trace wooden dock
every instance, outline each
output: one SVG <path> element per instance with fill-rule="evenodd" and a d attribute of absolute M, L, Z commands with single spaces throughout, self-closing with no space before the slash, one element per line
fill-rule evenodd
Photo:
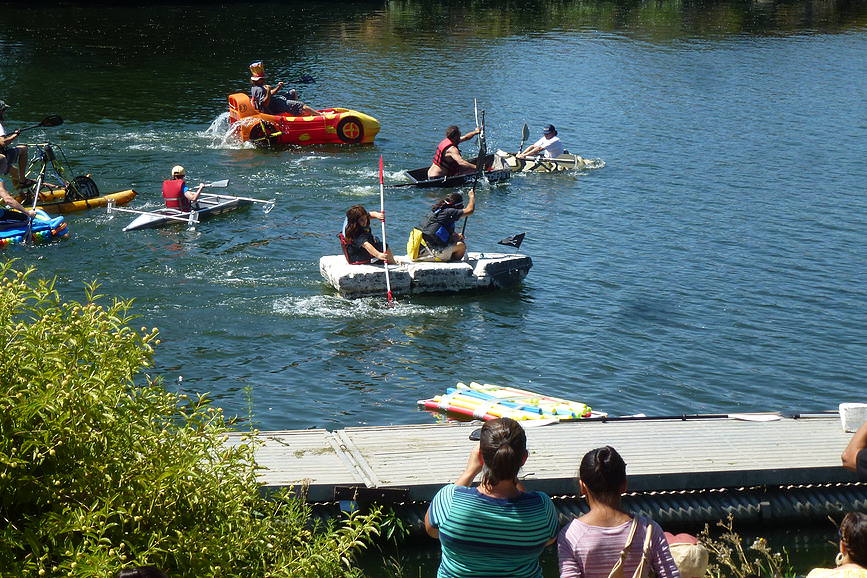
<path fill-rule="evenodd" d="M 837 483 L 855 481 L 855 476 L 840 467 L 840 455 L 852 435 L 843 431 L 838 415 L 816 415 L 797 418 L 782 417 L 773 421 L 750 421 L 731 417 L 564 423 L 527 429 L 529 457 L 522 474 L 529 489 L 542 490 L 553 496 L 577 494 L 575 478 L 579 461 L 588 450 L 605 445 L 614 446 L 626 460 L 630 491 L 663 491 Z M 341 488 L 360 488 L 400 493 L 410 500 L 429 500 L 440 487 L 456 479 L 463 469 L 473 443 L 467 438 L 477 424 L 439 424 L 375 427 L 353 427 L 335 431 L 313 430 L 259 432 L 262 444 L 256 451 L 257 461 L 264 469 L 259 478 L 266 488 L 308 485 L 308 500 L 318 502 L 339 499 Z M 229 443 L 239 443 L 241 435 L 232 435 Z M 758 419 L 769 414 L 752 414 L 752 419 Z"/>

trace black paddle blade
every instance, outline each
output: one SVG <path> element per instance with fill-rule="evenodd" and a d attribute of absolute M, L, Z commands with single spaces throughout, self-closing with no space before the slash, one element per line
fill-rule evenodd
<path fill-rule="evenodd" d="M 51 115 L 42 120 L 39 126 L 42 127 L 55 127 L 60 125 L 63 123 L 63 119 L 58 115 Z"/>
<path fill-rule="evenodd" d="M 500 240 L 497 244 L 513 247 L 517 249 L 520 248 L 525 236 L 525 233 L 520 233 L 520 234 Z"/>
<path fill-rule="evenodd" d="M 529 128 L 526 122 L 523 126 L 522 133 L 522 142 L 526 141 L 529 136 Z"/>

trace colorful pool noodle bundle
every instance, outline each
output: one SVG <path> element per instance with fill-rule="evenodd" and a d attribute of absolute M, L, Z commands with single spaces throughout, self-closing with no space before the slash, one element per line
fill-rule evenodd
<path fill-rule="evenodd" d="M 487 421 L 501 417 L 509 417 L 518 421 L 542 418 L 540 414 L 503 406 L 496 400 L 483 400 L 457 393 L 438 395 L 428 400 L 419 400 L 418 404 L 426 409 L 452 412 Z"/>
<path fill-rule="evenodd" d="M 503 395 L 503 391 L 496 396 L 492 396 L 490 392 L 473 389 L 462 389 L 450 388 L 447 393 L 454 391 L 462 391 L 467 395 L 484 399 L 498 399 L 502 405 L 515 408 L 538 413 L 550 417 L 558 417 L 562 419 L 579 419 L 590 415 L 590 409 L 586 404 L 575 402 L 566 402 L 566 400 L 547 400 L 543 397 L 520 395 Z"/>
<path fill-rule="evenodd" d="M 485 393 L 500 398 L 514 399 L 525 398 L 531 398 L 539 401 L 540 407 L 548 407 L 548 404 L 554 404 L 550 407 L 558 408 L 556 413 L 574 413 L 576 418 L 591 416 L 591 407 L 583 403 L 550 396 L 543 395 L 538 393 L 507 386 L 498 386 L 491 384 L 480 384 L 476 382 L 472 382 L 468 385 L 464 383 L 460 382 L 455 386 L 459 389 L 466 389 Z"/>

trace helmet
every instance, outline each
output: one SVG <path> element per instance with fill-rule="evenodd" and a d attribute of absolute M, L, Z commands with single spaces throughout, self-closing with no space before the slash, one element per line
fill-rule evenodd
<path fill-rule="evenodd" d="M 172 176 L 185 176 L 185 171 L 184 167 L 180 165 L 177 165 L 173 167 L 171 172 Z"/>

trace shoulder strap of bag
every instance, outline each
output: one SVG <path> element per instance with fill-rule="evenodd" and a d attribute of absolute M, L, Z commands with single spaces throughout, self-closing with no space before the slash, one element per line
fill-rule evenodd
<path fill-rule="evenodd" d="M 650 553 L 652 546 L 653 526 L 650 520 L 646 520 L 646 529 L 643 547 L 640 561 L 633 575 L 633 578 L 643 578 L 649 575 L 649 567 Z"/>
<path fill-rule="evenodd" d="M 620 554 L 619 558 L 609 573 L 608 578 L 623 578 L 623 565 L 633 541 L 637 526 L 637 516 L 632 518 L 633 519 L 627 540 Z"/>

